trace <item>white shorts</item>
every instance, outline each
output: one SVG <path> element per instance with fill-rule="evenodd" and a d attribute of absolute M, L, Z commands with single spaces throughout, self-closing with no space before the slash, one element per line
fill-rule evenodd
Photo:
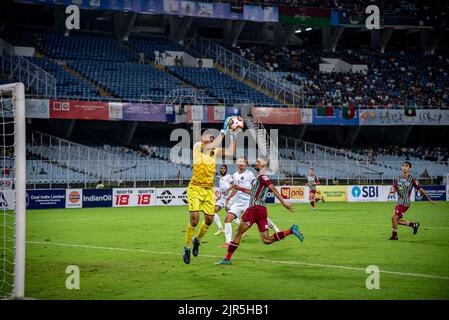
<path fill-rule="evenodd" d="M 226 205 L 226 197 L 222 197 L 217 200 L 216 199 L 215 206 L 217 206 L 221 209 L 225 207 L 226 207 L 227 210 L 227 208 L 230 204 L 229 203 L 227 207 Z"/>
<path fill-rule="evenodd" d="M 233 203 L 228 211 L 228 213 L 230 213 L 234 214 L 237 218 L 239 217 L 245 212 L 249 205 L 250 204 L 246 202 L 244 203 L 234 202 L 236 203 Z"/>

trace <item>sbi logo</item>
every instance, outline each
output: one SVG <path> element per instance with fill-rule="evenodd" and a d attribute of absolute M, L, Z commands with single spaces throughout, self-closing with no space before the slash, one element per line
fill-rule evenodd
<path fill-rule="evenodd" d="M 361 191 L 360 187 L 356 186 L 357 187 L 353 187 L 352 192 L 353 197 L 357 198 L 360 197 L 361 193 Z"/>
<path fill-rule="evenodd" d="M 354 198 L 361 198 L 359 197 L 366 198 L 375 198 L 379 197 L 379 190 L 378 186 L 366 186 L 360 187 L 356 186 L 352 188 L 352 194 Z"/>

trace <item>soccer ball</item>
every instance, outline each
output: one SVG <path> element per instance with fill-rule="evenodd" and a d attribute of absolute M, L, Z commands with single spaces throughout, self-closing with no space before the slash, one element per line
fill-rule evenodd
<path fill-rule="evenodd" d="M 229 128 L 235 130 L 239 130 L 243 129 L 244 125 L 244 121 L 243 121 L 242 117 L 238 116 L 232 116 L 230 120 Z"/>

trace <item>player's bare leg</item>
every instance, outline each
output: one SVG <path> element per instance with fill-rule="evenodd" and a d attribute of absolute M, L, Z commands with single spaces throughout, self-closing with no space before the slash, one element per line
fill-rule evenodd
<path fill-rule="evenodd" d="M 241 221 L 234 237 L 233 241 L 230 242 L 228 247 L 226 256 L 223 259 L 216 263 L 217 264 L 222 264 L 227 265 L 231 264 L 231 258 L 233 254 L 237 249 L 240 243 L 242 236 L 249 230 L 251 226 L 246 225 L 243 221 Z"/>
<path fill-rule="evenodd" d="M 204 236 L 207 232 L 211 224 L 213 223 L 214 219 L 214 215 L 209 215 L 204 213 L 204 219 L 201 223 L 200 227 L 197 234 L 192 240 L 193 245 L 192 252 L 193 256 L 195 257 L 199 254 L 199 250 L 200 242 Z"/>
<path fill-rule="evenodd" d="M 388 239 L 391 240 L 398 240 L 397 229 L 398 231 L 398 225 L 408 226 L 409 227 L 413 228 L 413 232 L 415 235 L 418 231 L 420 224 L 417 222 L 413 222 L 405 220 L 400 217 L 394 212 L 393 213 L 391 218 L 392 220 L 392 236 Z"/>
<path fill-rule="evenodd" d="M 297 225 L 293 225 L 291 228 L 284 231 L 280 231 L 275 233 L 270 236 L 268 232 L 268 230 L 262 231 L 264 232 L 259 232 L 262 240 L 266 245 L 271 244 L 281 240 L 288 236 L 293 234 L 294 235 L 301 241 L 303 241 L 303 236 L 300 232 Z"/>
<path fill-rule="evenodd" d="M 413 234 L 416 234 L 418 231 L 420 224 L 419 222 L 413 222 L 405 220 L 401 218 L 401 219 L 398 220 L 398 224 L 400 225 L 407 226 L 413 228 Z"/>
<path fill-rule="evenodd" d="M 324 197 L 323 196 L 317 197 L 319 196 L 315 196 L 315 202 L 317 203 L 321 201 L 321 202 L 325 203 Z"/>
<path fill-rule="evenodd" d="M 196 226 L 198 225 L 199 217 L 199 212 L 197 211 L 190 211 L 189 213 L 190 219 L 189 223 L 186 228 L 185 239 L 185 243 L 183 259 L 186 264 L 190 264 L 190 256 L 192 244 L 192 240 L 195 230 Z"/>
<path fill-rule="evenodd" d="M 315 194 L 311 193 L 309 195 L 309 201 L 311 205 L 312 209 L 316 210 L 315 201 Z"/>

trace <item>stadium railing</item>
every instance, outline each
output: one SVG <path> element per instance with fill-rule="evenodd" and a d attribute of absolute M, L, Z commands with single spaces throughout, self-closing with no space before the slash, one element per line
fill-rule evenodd
<path fill-rule="evenodd" d="M 44 185 L 52 187 L 58 186 L 71 187 L 75 185 L 85 187 L 97 184 L 101 182 L 106 185 L 124 185 L 133 187 L 163 185 L 186 186 L 191 176 L 191 167 L 172 163 L 168 160 L 149 158 L 139 160 L 105 160 L 101 161 L 103 167 L 114 167 L 114 170 L 108 170 L 108 174 L 96 175 L 91 172 L 102 170 L 97 161 L 77 160 L 64 160 L 44 159 L 27 161 L 27 184 L 36 187 Z M 347 184 L 391 184 L 393 180 L 399 176 L 402 161 L 393 161 L 374 164 L 360 163 L 356 165 L 342 161 L 279 160 L 279 170 L 271 175 L 276 184 L 302 185 L 306 183 L 306 177 L 311 166 L 315 168 L 316 174 L 324 185 Z M 411 173 L 425 184 L 433 184 L 441 182 L 449 167 L 443 166 L 429 170 L 429 175 L 424 178 L 421 174 L 426 167 L 422 166 L 416 161 Z M 236 165 L 229 166 L 230 173 L 236 171 Z"/>
<path fill-rule="evenodd" d="M 303 92 L 295 92 L 291 90 L 293 84 L 287 85 L 287 81 L 281 81 L 267 70 L 237 54 L 221 46 L 210 40 L 196 34 L 195 36 L 187 41 L 186 48 L 195 52 L 203 58 L 210 58 L 214 59 L 214 64 L 221 67 L 227 73 L 237 76 L 240 81 L 249 81 L 255 84 L 258 90 L 265 90 L 271 92 L 276 100 L 295 105 L 304 104 Z"/>
<path fill-rule="evenodd" d="M 0 39 L 0 69 L 9 79 L 24 83 L 27 91 L 31 89 L 39 95 L 48 98 L 57 96 L 56 95 L 57 90 L 55 77 L 43 69 L 28 60 L 24 57 L 16 55 L 13 46 L 4 40 Z"/>

